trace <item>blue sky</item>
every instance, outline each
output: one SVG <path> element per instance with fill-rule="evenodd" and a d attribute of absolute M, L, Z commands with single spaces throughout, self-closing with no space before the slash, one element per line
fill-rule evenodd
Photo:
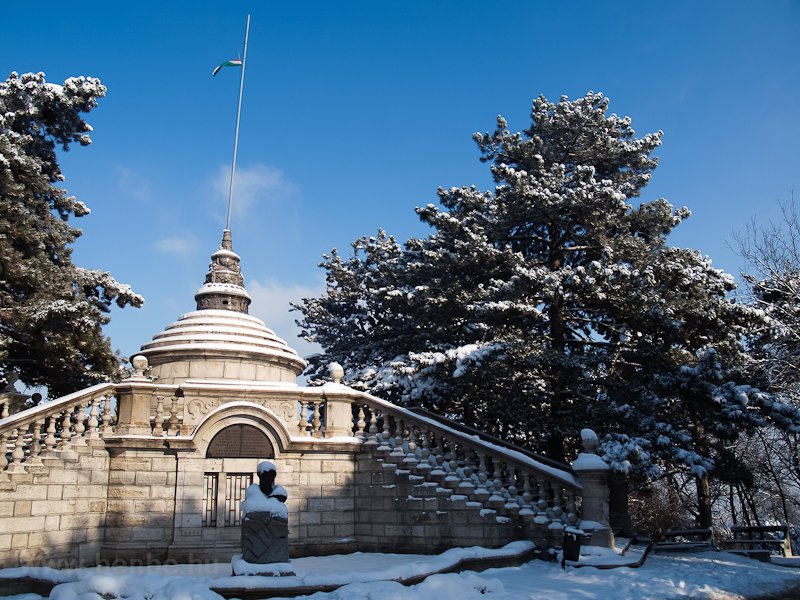
<path fill-rule="evenodd" d="M 53 83 L 75 75 L 99 76 L 109 93 L 87 118 L 94 128 L 93 145 L 61 156 L 68 190 L 92 208 L 92 214 L 74 223 L 84 229 L 73 256 L 81 266 L 106 269 L 147 298 L 143 309 L 115 310 L 107 330 L 115 347 L 128 356 L 179 315 L 194 309 L 193 297 L 224 227 L 239 71 L 228 68 L 212 79 L 212 67 L 242 51 L 246 14 L 252 14 L 237 172 L 241 186 L 235 200 L 232 230 L 256 314 L 303 353 L 309 348 L 293 338 L 288 299 L 321 292 L 324 273 L 316 266 L 322 254 L 382 227 L 400 239 L 427 233 L 412 209 L 436 200 L 436 187 L 473 184 L 489 188 L 488 168 L 479 162 L 472 132 L 493 130 L 496 114 L 504 114 L 515 131 L 527 127 L 531 100 L 542 93 L 551 100 L 600 90 L 611 99 L 611 111 L 631 116 L 637 133 L 664 130 L 659 167 L 642 200 L 664 197 L 677 206 L 688 206 L 694 214 L 670 238 L 674 245 L 693 247 L 712 257 L 716 266 L 737 275 L 741 262 L 728 245 L 749 220 L 776 218 L 779 201 L 789 201 L 800 174 L 800 1 L 762 2 L 435 1 L 375 2 L 220 2 L 165 3 L 142 0 L 138 2 L 4 2 L 0 33 L 0 65 L 4 72 L 44 71 Z"/>

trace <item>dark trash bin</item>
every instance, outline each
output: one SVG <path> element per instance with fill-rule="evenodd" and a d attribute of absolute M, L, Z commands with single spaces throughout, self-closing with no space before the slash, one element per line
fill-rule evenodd
<path fill-rule="evenodd" d="M 562 547 L 562 568 L 566 567 L 566 561 L 578 562 L 580 557 L 580 552 L 581 544 L 588 542 L 591 538 L 591 534 L 587 534 L 583 530 L 571 527 L 566 527 L 564 531 Z"/>

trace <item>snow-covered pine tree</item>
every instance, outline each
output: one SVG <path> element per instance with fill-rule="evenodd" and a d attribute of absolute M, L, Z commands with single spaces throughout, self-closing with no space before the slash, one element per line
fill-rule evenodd
<path fill-rule="evenodd" d="M 15 370 L 26 385 L 46 385 L 51 395 L 61 395 L 118 374 L 119 362 L 101 328 L 109 319 L 110 304 L 140 306 L 144 300 L 126 285 L 118 283 L 109 273 L 75 266 L 71 259 L 71 244 L 82 234 L 68 223 L 70 218 L 88 215 L 89 209 L 59 185 L 64 179 L 56 157 L 56 145 L 66 151 L 71 144 L 89 145 L 91 128 L 80 116 L 94 108 L 107 89 L 97 79 L 82 77 L 67 79 L 62 86 L 46 82 L 43 73 L 13 74 L 0 85 L 0 376 Z"/>
<path fill-rule="evenodd" d="M 728 299 L 735 282 L 695 251 L 666 246 L 667 235 L 690 213 L 661 199 L 635 204 L 658 161 L 651 155 L 661 142 L 661 132 L 636 138 L 629 119 L 607 114 L 608 99 L 592 92 L 582 98 L 551 103 L 541 96 L 533 102 L 530 128 L 511 134 L 502 116 L 494 133 L 474 134 L 484 161 L 490 162 L 496 185 L 492 193 L 469 187 L 439 190 L 439 204 L 416 209 L 421 219 L 435 230 L 427 239 L 410 239 L 402 248 L 384 234 L 357 241 L 355 257 L 345 260 L 334 253 L 320 265 L 329 273 L 326 295 L 303 301 L 301 324 L 308 338 L 322 343 L 325 353 L 312 359 L 311 373 L 317 374 L 329 360 L 343 364 L 349 382 L 408 403 L 418 403 L 562 460 L 576 448 L 579 430 L 587 425 L 610 435 L 604 446 L 607 459 L 621 470 L 633 463 L 652 474 L 658 463 L 679 464 L 703 477 L 713 463 L 712 435 L 734 431 L 736 422 L 756 423 L 766 403 L 741 404 L 742 387 L 727 395 L 717 392 L 727 384 L 722 371 L 698 368 L 704 357 L 714 354 L 715 364 L 734 366 L 743 359 L 740 338 L 759 318 L 758 312 Z"/>

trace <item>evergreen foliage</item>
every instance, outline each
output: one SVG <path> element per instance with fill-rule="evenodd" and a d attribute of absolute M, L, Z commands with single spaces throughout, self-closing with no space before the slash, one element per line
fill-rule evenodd
<path fill-rule="evenodd" d="M 140 306 L 144 301 L 126 285 L 118 283 L 109 273 L 75 266 L 71 259 L 71 245 L 83 233 L 70 225 L 69 219 L 89 215 L 89 209 L 59 185 L 64 179 L 55 153 L 58 145 L 66 152 L 72 144 L 89 145 L 91 128 L 80 116 L 94 108 L 107 89 L 97 79 L 81 77 L 67 79 L 62 86 L 46 82 L 43 73 L 13 74 L 0 85 L 0 372 L 3 376 L 14 370 L 27 385 L 46 385 L 52 395 L 60 395 L 115 376 L 119 369 L 119 360 L 100 328 L 107 322 L 111 304 Z"/>
<path fill-rule="evenodd" d="M 636 137 L 629 118 L 607 113 L 608 99 L 592 92 L 581 99 L 550 102 L 541 96 L 533 102 L 530 128 L 512 134 L 501 116 L 494 132 L 473 135 L 496 181 L 494 192 L 465 187 L 439 190 L 439 204 L 416 209 L 422 221 L 434 228 L 430 236 L 400 244 L 384 232 L 355 241 L 353 256 L 345 259 L 335 250 L 323 260 L 328 285 L 323 297 L 305 299 L 298 307 L 305 338 L 320 343 L 325 352 L 310 359 L 309 374 L 319 378 L 330 360 L 344 365 L 347 383 L 404 403 L 417 404 L 562 460 L 577 449 L 580 428 L 589 426 L 606 435 L 603 450 L 612 467 L 656 476 L 660 464 L 678 465 L 700 476 L 707 474 L 725 441 L 775 415 L 791 427 L 798 415 L 757 390 L 731 382 L 746 358 L 739 340 L 761 319 L 758 311 L 729 299 L 735 281 L 695 251 L 667 246 L 667 234 L 690 214 L 686 208 L 674 209 L 664 198 L 635 204 L 658 162 L 652 155 L 661 142 L 661 132 Z"/>

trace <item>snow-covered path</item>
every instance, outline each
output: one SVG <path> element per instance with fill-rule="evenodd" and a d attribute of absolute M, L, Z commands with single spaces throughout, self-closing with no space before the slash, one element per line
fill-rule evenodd
<path fill-rule="evenodd" d="M 753 598 L 792 589 L 800 591 L 800 569 L 763 563 L 721 552 L 680 555 L 651 555 L 641 568 L 596 569 L 590 567 L 561 569 L 556 563 L 532 561 L 517 567 L 494 568 L 478 573 L 473 571 L 433 575 L 418 585 L 406 586 L 386 578 L 408 578 L 446 562 L 444 556 L 357 554 L 296 559 L 291 562 L 299 579 L 308 584 L 346 584 L 337 590 L 303 597 L 318 600 L 462 600 L 495 598 L 499 600 L 604 600 L 696 598 L 725 599 Z M 49 596 L 54 600 L 98 600 L 113 598 L 129 600 L 221 600 L 215 590 L 270 587 L 287 578 L 230 577 L 230 564 L 170 565 L 154 567 L 100 567 L 60 571 L 38 568 L 0 570 L 1 578 L 31 576 L 60 582 Z M 458 549 L 450 552 L 448 560 L 483 553 L 485 549 Z M 9 598 L 16 600 L 40 600 L 42 596 L 28 594 Z"/>

